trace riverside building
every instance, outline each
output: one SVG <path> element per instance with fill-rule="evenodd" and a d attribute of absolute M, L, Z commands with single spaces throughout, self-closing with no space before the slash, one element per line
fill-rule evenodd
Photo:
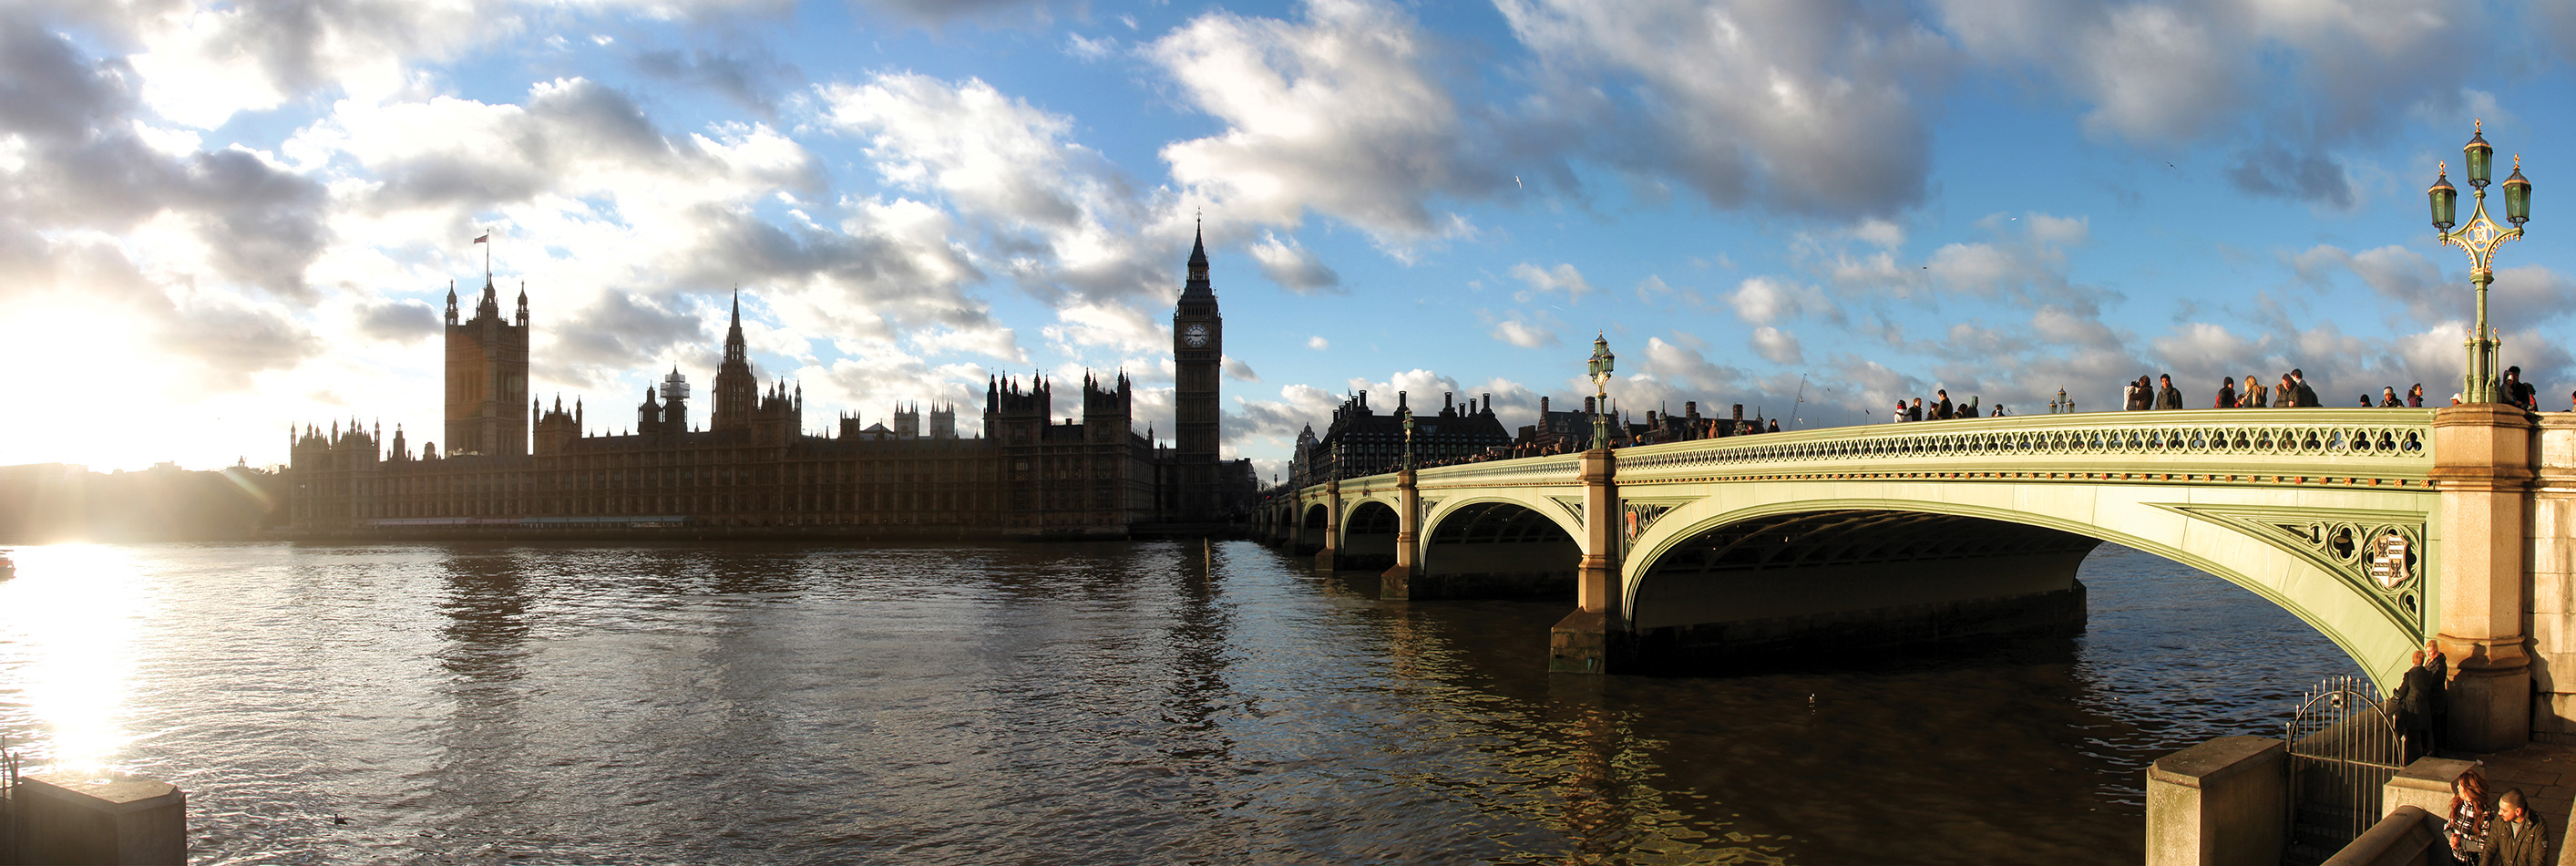
<path fill-rule="evenodd" d="M 309 426 L 294 433 L 286 479 L 290 531 L 304 537 L 428 534 L 578 534 L 1119 537 L 1143 532 L 1204 530 L 1242 514 L 1254 486 L 1249 460 L 1219 461 L 1217 403 L 1222 329 L 1202 242 L 1194 244 L 1186 284 L 1174 317 L 1178 427 L 1172 448 L 1135 433 L 1132 384 L 1125 375 L 1085 376 L 1073 401 L 1080 414 L 1057 419 L 1053 381 L 989 377 L 980 435 L 960 436 L 954 406 L 932 408 L 926 427 L 919 406 L 895 412 L 893 429 L 844 416 L 827 436 L 807 433 L 801 387 L 759 384 L 748 359 L 736 301 L 703 430 L 690 422 L 690 383 L 675 367 L 638 405 L 634 433 L 589 435 L 583 402 L 546 404 L 528 397 L 528 304 L 523 288 L 514 317 L 505 321 L 489 275 L 473 317 L 462 321 L 452 287 L 445 323 L 445 454 L 432 442 L 413 453 L 399 425 L 388 443 L 379 428 Z"/>

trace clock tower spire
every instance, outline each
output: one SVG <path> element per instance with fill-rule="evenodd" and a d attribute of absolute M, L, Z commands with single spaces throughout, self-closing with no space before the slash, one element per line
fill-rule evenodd
<path fill-rule="evenodd" d="M 1202 225 L 1195 235 L 1184 287 L 1173 318 L 1174 350 L 1176 368 L 1174 474 L 1177 495 L 1169 501 L 1176 512 L 1169 517 L 1178 522 L 1192 523 L 1221 521 L 1218 464 L 1219 420 L 1219 383 L 1222 361 L 1222 322 L 1209 277 Z"/>

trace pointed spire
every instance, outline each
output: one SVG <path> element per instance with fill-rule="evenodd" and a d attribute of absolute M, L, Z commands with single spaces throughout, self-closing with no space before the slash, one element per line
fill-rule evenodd
<path fill-rule="evenodd" d="M 747 363 L 747 350 L 741 324 L 738 286 L 733 294 L 730 324 L 725 343 L 724 357 L 727 365 L 738 361 Z"/>
<path fill-rule="evenodd" d="M 1187 275 L 1183 298 L 1213 298 L 1208 274 L 1209 264 L 1204 245 L 1203 216 L 1196 220 L 1197 226 L 1194 230 L 1194 240 L 1192 252 L 1188 260 Z"/>

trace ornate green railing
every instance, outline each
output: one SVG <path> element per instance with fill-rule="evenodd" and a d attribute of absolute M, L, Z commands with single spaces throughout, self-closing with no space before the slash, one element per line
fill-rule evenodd
<path fill-rule="evenodd" d="M 2113 412 L 1992 418 L 1832 428 L 1623 448 L 1617 452 L 1617 474 L 1624 482 L 1678 477 L 1771 474 L 1788 470 L 1907 471 L 2173 472 L 2271 477 L 2340 476 L 2422 480 L 2430 475 L 2433 410 L 2352 408 Z M 1579 473 L 1580 455 L 1554 455 L 1420 470 L 1424 486 L 1474 486 L 1571 485 Z M 1343 480 L 1346 494 L 1394 487 L 1394 474 Z"/>
<path fill-rule="evenodd" d="M 1667 444 L 1622 450 L 1617 467 L 1621 476 L 1742 467 L 1831 464 L 1920 466 L 1944 463 L 1974 464 L 1977 469 L 2095 467 L 2109 469 L 2187 467 L 2267 475 L 2360 472 L 2397 477 L 2424 477 L 2431 467 L 2431 409 L 2348 409 L 2212 410 L 2100 413 L 1928 422 L 1840 428 Z"/>

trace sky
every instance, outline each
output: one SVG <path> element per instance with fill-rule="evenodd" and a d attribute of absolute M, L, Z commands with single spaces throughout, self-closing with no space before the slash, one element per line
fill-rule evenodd
<path fill-rule="evenodd" d="M 1134 376 L 1140 432 L 1171 433 L 1170 320 L 1194 232 L 1203 227 L 1224 317 L 1223 450 L 1275 475 L 1299 431 L 1362 389 L 1377 410 L 1489 395 L 1508 426 L 1531 423 L 1541 396 L 1579 404 L 1595 334 L 1619 354 L 1612 395 L 1630 413 L 1739 404 L 1796 428 L 1884 422 L 1894 401 L 1942 390 L 2038 414 L 2062 387 L 2083 411 L 2115 407 L 2123 380 L 2170 372 L 2191 405 L 2206 405 L 2221 377 L 2303 370 L 2329 406 L 2420 382 L 2437 402 L 2457 390 L 2473 299 L 2466 256 L 2437 242 L 2424 195 L 2481 122 L 2503 177 L 2518 154 L 2535 186 L 2532 234 L 2501 249 L 2491 304 L 2506 356 L 2548 395 L 2576 388 L 2576 258 L 2559 238 L 2558 178 L 2576 179 L 2576 0 L 2526 4 L 2399 0 L 2083 3 L 2013 0 L 1902 3 L 1493 0 L 1489 3 L 642 0 L 6 0 L 0 16 L 0 366 L 15 373 L 0 465 L 62 461 L 99 469 L 283 464 L 296 426 L 376 425 L 434 443 L 442 414 L 440 316 L 452 282 L 470 313 L 487 252 L 506 307 L 524 286 L 532 312 L 533 392 L 583 404 L 591 433 L 628 430 L 647 382 L 675 367 L 706 389 L 736 288 L 760 379 L 801 385 L 811 433 L 849 412 L 880 422 L 899 404 L 958 404 L 970 433 L 990 375 L 1064 382 L 1063 415 L 1085 370 Z"/>

